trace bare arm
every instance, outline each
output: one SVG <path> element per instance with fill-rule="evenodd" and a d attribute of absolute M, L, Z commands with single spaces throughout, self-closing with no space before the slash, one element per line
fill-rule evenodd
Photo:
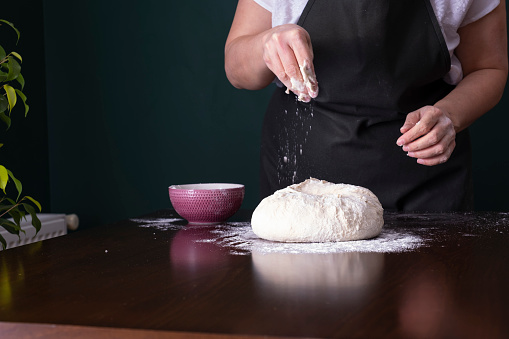
<path fill-rule="evenodd" d="M 508 72 L 507 42 L 506 29 L 505 0 L 502 0 L 499 6 L 490 13 L 479 20 L 461 28 L 459 32 L 461 41 L 455 52 L 462 65 L 464 78 L 450 94 L 442 100 L 434 105 L 448 112 L 455 128 L 456 132 L 463 130 L 496 105 L 500 100 L 504 91 Z"/>
<path fill-rule="evenodd" d="M 401 129 L 402 135 L 397 142 L 409 156 L 417 158 L 418 163 L 425 165 L 435 165 L 448 160 L 455 146 L 455 139 L 456 133 L 466 128 L 498 103 L 502 96 L 507 79 L 508 67 L 505 1 L 502 0 L 499 6 L 484 17 L 459 29 L 461 41 L 455 52 L 462 65 L 464 77 L 452 92 L 433 106 L 425 107 L 409 114 L 405 123 Z"/>
<path fill-rule="evenodd" d="M 307 87 L 297 85 L 303 83 L 301 68 L 306 66 L 314 79 L 313 58 L 311 43 L 308 33 L 302 28 L 296 25 L 289 24 L 271 28 L 271 14 L 252 0 L 239 0 L 236 12 L 225 46 L 225 69 L 228 79 L 235 87 L 254 90 L 263 88 L 270 84 L 276 75 L 284 85 L 298 95 L 303 95 L 307 102 L 312 97 L 316 97 L 318 90 L 316 80 Z"/>

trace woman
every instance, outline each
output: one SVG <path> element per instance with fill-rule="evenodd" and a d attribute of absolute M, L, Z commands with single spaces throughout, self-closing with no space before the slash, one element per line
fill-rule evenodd
<path fill-rule="evenodd" d="M 262 132 L 261 163 L 261 194 L 266 196 L 278 189 L 311 177 L 367 187 L 377 195 L 386 210 L 443 211 L 468 210 L 473 208 L 470 147 L 467 127 L 494 106 L 501 99 L 507 76 L 507 49 L 505 3 L 498 0 L 310 0 L 290 1 L 268 0 L 240 0 L 225 47 L 225 68 L 228 79 L 237 88 L 262 89 L 275 80 L 281 86 L 276 89 L 267 109 Z"/>

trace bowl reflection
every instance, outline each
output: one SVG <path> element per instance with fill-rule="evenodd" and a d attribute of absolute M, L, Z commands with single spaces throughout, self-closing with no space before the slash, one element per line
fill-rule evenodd
<path fill-rule="evenodd" d="M 173 267 L 191 272 L 203 272 L 215 270 L 219 267 L 225 267 L 228 263 L 228 250 L 211 242 L 210 239 L 214 239 L 214 226 L 209 226 L 189 225 L 178 231 L 171 243 L 170 250 L 170 259 Z"/>

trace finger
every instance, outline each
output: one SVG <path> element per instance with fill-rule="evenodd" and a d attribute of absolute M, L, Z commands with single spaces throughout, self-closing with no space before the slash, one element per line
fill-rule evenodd
<path fill-rule="evenodd" d="M 267 66 L 281 82 L 286 88 L 291 88 L 291 84 L 290 79 L 287 74 L 280 58 L 276 46 L 272 44 L 268 43 L 265 46 L 264 54 L 263 58 Z"/>
<path fill-rule="evenodd" d="M 451 120 L 444 116 L 442 116 L 437 122 L 431 131 L 424 136 L 414 141 L 403 146 L 403 150 L 409 152 L 423 150 L 440 143 L 446 143 L 447 145 L 454 140 L 456 135 L 454 127 Z"/>
<path fill-rule="evenodd" d="M 270 39 L 265 46 L 267 53 L 267 58 L 274 60 L 272 68 L 274 73 L 278 78 L 287 88 L 287 92 L 291 91 L 298 95 L 298 100 L 307 102 L 311 100 L 311 96 L 316 97 L 318 93 L 316 78 L 312 64 L 309 60 L 312 60 L 313 56 L 309 35 L 303 28 L 294 28 L 290 29 L 282 29 L 272 34 Z M 270 61 L 265 63 L 269 65 Z"/>
<path fill-rule="evenodd" d="M 295 93 L 298 97 L 299 101 L 309 102 L 311 98 L 307 90 L 300 68 L 296 59 L 293 53 L 288 53 L 292 49 L 285 48 L 278 49 L 279 57 L 280 57 L 282 66 L 286 75 L 287 83 L 290 83 L 287 85 L 287 94 L 289 90 Z M 286 52 L 281 52 L 284 50 Z"/>
<path fill-rule="evenodd" d="M 318 94 L 318 83 L 316 79 L 316 76 L 313 63 L 313 52 L 310 39 L 306 32 L 305 34 L 296 39 L 292 40 L 291 48 L 293 49 L 297 62 L 298 62 L 302 78 L 305 85 L 308 93 L 311 97 L 315 98 Z"/>
<path fill-rule="evenodd" d="M 417 163 L 428 166 L 432 166 L 444 163 L 448 161 L 455 147 L 455 141 L 453 140 L 444 150 L 443 148 L 432 150 L 421 151 L 419 152 L 426 155 L 421 157 L 420 155 L 416 157 L 417 159 Z M 416 151 L 414 155 L 419 155 Z"/>
<path fill-rule="evenodd" d="M 448 134 L 448 130 L 444 128 L 440 128 L 436 125 L 429 133 L 411 142 L 404 145 L 402 149 L 406 152 L 413 152 L 423 150 L 439 144 Z M 452 137 L 445 140 L 448 144 L 454 136 L 450 135 Z"/>
<path fill-rule="evenodd" d="M 449 160 L 453 150 L 453 148 L 451 148 L 447 153 L 433 157 L 429 158 L 421 158 L 417 159 L 417 163 L 427 166 L 433 166 L 445 163 Z"/>
<path fill-rule="evenodd" d="M 400 137 L 397 141 L 398 145 L 405 145 L 427 134 L 436 124 L 440 116 L 433 107 L 422 109 L 420 113 L 421 118 L 416 124 Z"/>
<path fill-rule="evenodd" d="M 416 158 L 420 158 L 424 159 L 436 157 L 446 153 L 448 149 L 449 145 L 444 143 L 440 143 L 421 150 L 415 151 L 409 151 L 407 154 L 408 156 Z"/>
<path fill-rule="evenodd" d="M 407 114 L 404 125 L 400 128 L 400 132 L 402 133 L 406 133 L 409 130 L 414 126 L 416 125 L 420 118 L 420 114 L 419 111 L 415 111 L 417 112 L 414 112 Z"/>
<path fill-rule="evenodd" d="M 303 98 L 308 99 L 302 101 L 310 101 L 311 97 L 315 98 L 318 94 L 318 85 L 312 61 L 313 59 L 313 52 L 309 35 L 304 29 L 301 28 L 290 31 L 286 37 L 289 45 L 281 44 L 279 46 L 279 52 L 283 61 L 283 65 L 287 66 L 284 59 L 286 56 L 290 57 L 288 65 L 291 67 L 287 72 L 295 72 L 295 77 L 293 74 L 289 74 L 290 80 L 296 93 L 299 93 L 299 101 Z M 298 66 L 298 72 L 293 66 L 293 58 L 295 58 Z M 287 49 L 288 46 L 291 51 L 286 55 Z"/>
<path fill-rule="evenodd" d="M 311 99 L 311 97 L 301 90 L 305 87 L 298 81 L 288 75 L 286 70 L 275 47 L 272 49 L 267 49 L 266 63 L 269 68 L 276 76 L 286 88 L 286 92 L 288 95 L 291 91 L 298 96 L 298 101 L 309 102 Z"/>
<path fill-rule="evenodd" d="M 292 85 L 291 90 L 297 93 L 297 94 L 305 92 L 306 90 L 300 70 L 299 64 L 294 53 L 294 51 L 289 45 L 282 43 L 278 43 L 276 46 L 278 56 L 283 66 L 284 70 Z"/>
<path fill-rule="evenodd" d="M 307 60 L 304 60 L 304 62 L 300 67 L 301 73 L 303 77 L 305 86 L 306 86 L 308 93 L 312 98 L 316 98 L 318 95 L 319 87 L 318 89 L 318 84 L 314 70 L 313 63 L 309 64 Z"/>

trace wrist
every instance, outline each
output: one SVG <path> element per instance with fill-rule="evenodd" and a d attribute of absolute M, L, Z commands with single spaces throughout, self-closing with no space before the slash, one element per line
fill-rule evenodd
<path fill-rule="evenodd" d="M 451 122 L 453 126 L 456 133 L 460 132 L 463 128 L 462 128 L 460 123 L 458 120 L 457 116 L 453 113 L 451 113 L 451 110 L 445 105 L 442 103 L 438 102 L 433 106 L 441 111 Z"/>

